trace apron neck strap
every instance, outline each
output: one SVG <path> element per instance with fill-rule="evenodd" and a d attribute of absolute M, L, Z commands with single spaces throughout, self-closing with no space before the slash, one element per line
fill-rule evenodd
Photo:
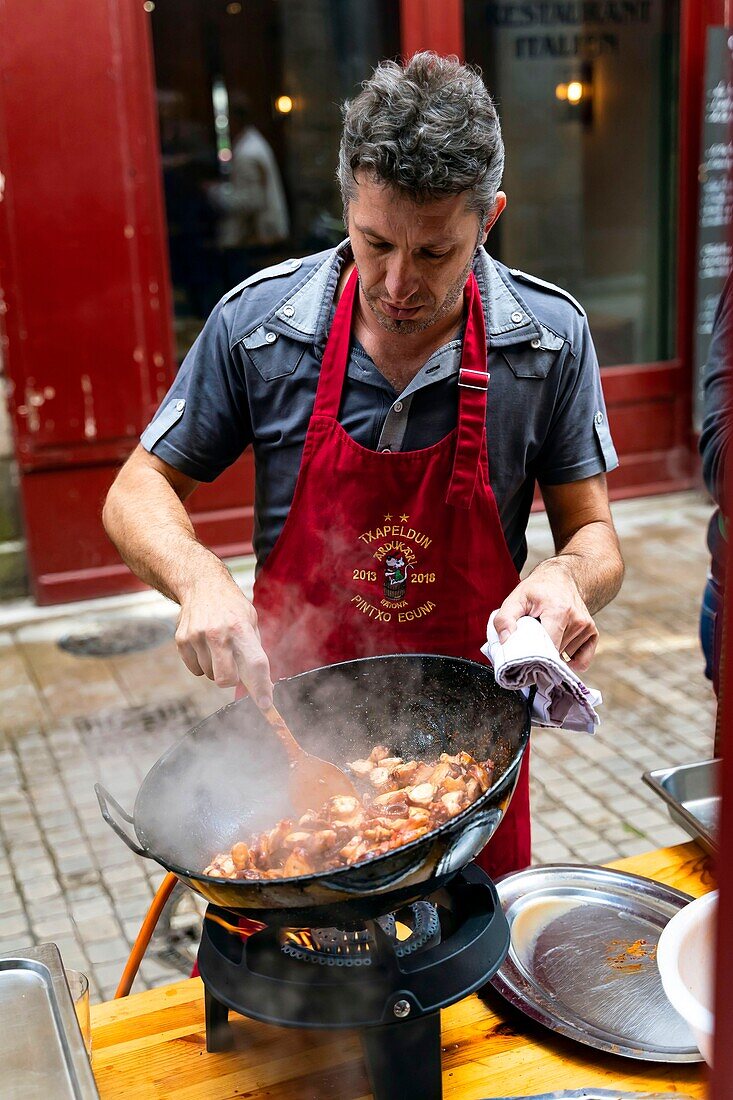
<path fill-rule="evenodd" d="M 321 366 L 313 414 L 337 419 L 347 370 L 351 338 L 352 321 L 358 288 L 358 273 L 355 266 L 339 300 L 330 329 Z"/>
<path fill-rule="evenodd" d="M 475 276 L 472 272 L 465 288 L 465 298 L 467 305 L 467 319 L 464 337 L 458 383 L 459 394 L 457 438 L 451 477 L 445 503 L 457 507 L 468 508 L 472 501 L 478 472 L 486 442 L 486 417 L 489 376 L 487 368 L 487 344 L 483 308 Z"/>
<path fill-rule="evenodd" d="M 458 383 L 459 391 L 457 439 L 451 477 L 445 502 L 456 507 L 468 508 L 472 501 L 478 470 L 485 447 L 487 392 L 489 377 L 487 369 L 487 347 L 483 308 L 475 276 L 471 272 L 464 292 L 467 314 Z M 337 419 L 347 370 L 353 316 L 358 288 L 358 273 L 355 267 L 346 284 L 335 312 L 321 366 L 313 414 Z"/>

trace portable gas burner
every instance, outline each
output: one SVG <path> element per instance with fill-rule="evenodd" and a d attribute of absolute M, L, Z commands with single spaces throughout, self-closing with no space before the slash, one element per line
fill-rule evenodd
<path fill-rule="evenodd" d="M 230 930 L 238 915 L 213 905 L 208 906 L 199 953 L 199 969 L 205 988 L 207 1050 L 227 1050 L 233 1039 L 228 1021 L 230 1009 L 253 1019 L 294 1028 L 359 1028 L 374 1100 L 438 1100 L 442 1095 L 440 1011 L 485 984 L 499 968 L 509 949 L 509 930 L 492 881 L 473 863 L 436 893 L 392 914 L 344 928 L 293 929 L 269 925 L 245 938 Z"/>

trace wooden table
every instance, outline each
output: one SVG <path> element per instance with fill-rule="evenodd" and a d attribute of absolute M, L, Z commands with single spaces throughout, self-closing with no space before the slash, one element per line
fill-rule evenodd
<path fill-rule="evenodd" d="M 236 1041 L 233 1052 L 210 1054 L 205 1049 L 203 990 L 198 978 L 92 1007 L 93 1066 L 102 1100 L 226 1100 L 233 1097 L 269 1100 L 367 1100 L 371 1096 L 356 1032 L 283 1029 L 231 1015 Z M 698 1098 L 705 1095 L 705 1070 L 701 1065 L 663 1066 L 606 1055 L 558 1037 L 515 1013 L 492 991 L 490 1006 L 474 994 L 442 1012 L 444 1100 L 477 1100 L 499 1096 L 525 1097 L 537 1093 L 591 1086 L 641 1091 L 679 1091 Z M 715 888 L 710 863 L 693 842 L 617 862 L 614 866 L 658 880 L 696 896 Z"/>

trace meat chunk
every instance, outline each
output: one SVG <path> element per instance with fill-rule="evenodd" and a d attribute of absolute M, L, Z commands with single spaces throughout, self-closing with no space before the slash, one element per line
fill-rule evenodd
<path fill-rule="evenodd" d="M 249 864 L 250 854 L 248 845 L 243 842 L 238 842 L 231 848 L 231 858 L 237 871 L 241 871 L 247 868 Z"/>
<path fill-rule="evenodd" d="M 464 802 L 464 795 L 458 791 L 453 791 L 442 795 L 441 802 L 447 811 L 449 816 L 455 816 L 468 804 Z"/>
<path fill-rule="evenodd" d="M 443 752 L 437 760 L 407 760 L 390 754 L 386 745 L 376 745 L 366 759 L 353 760 L 348 766 L 363 786 L 361 797 L 337 796 L 301 815 L 295 824 L 288 818 L 277 822 L 269 829 L 234 844 L 230 852 L 216 854 L 203 873 L 220 878 L 248 880 L 300 877 L 377 857 L 418 839 L 468 807 L 492 786 L 494 767 L 492 760 L 478 761 L 465 751 L 452 755 Z"/>
<path fill-rule="evenodd" d="M 388 769 L 379 765 L 373 769 L 369 775 L 369 781 L 373 786 L 379 790 L 383 790 L 391 785 L 391 777 Z"/>
<path fill-rule="evenodd" d="M 393 768 L 391 772 L 391 777 L 401 788 L 415 782 L 415 777 L 421 765 L 416 761 L 409 761 L 398 765 Z"/>
<path fill-rule="evenodd" d="M 360 808 L 359 800 L 353 796 L 347 795 L 337 795 L 328 800 L 327 804 L 327 815 L 329 819 L 338 818 L 348 818 L 354 815 Z"/>
<path fill-rule="evenodd" d="M 375 766 L 374 762 L 368 759 L 358 759 L 351 762 L 347 765 L 350 771 L 359 778 L 368 776 Z"/>
<path fill-rule="evenodd" d="M 303 876 L 312 874 L 315 868 L 304 849 L 300 847 L 294 849 L 289 855 L 282 868 L 282 877 L 286 878 Z"/>
<path fill-rule="evenodd" d="M 411 804 L 426 807 L 431 803 L 436 793 L 436 789 L 431 783 L 424 783 L 406 790 Z"/>

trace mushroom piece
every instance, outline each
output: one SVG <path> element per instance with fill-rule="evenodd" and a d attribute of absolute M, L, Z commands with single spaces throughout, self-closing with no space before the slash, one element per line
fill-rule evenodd
<path fill-rule="evenodd" d="M 249 864 L 250 854 L 248 845 L 243 842 L 239 842 L 234 844 L 231 850 L 231 859 L 237 871 L 241 871 L 247 868 Z"/>

